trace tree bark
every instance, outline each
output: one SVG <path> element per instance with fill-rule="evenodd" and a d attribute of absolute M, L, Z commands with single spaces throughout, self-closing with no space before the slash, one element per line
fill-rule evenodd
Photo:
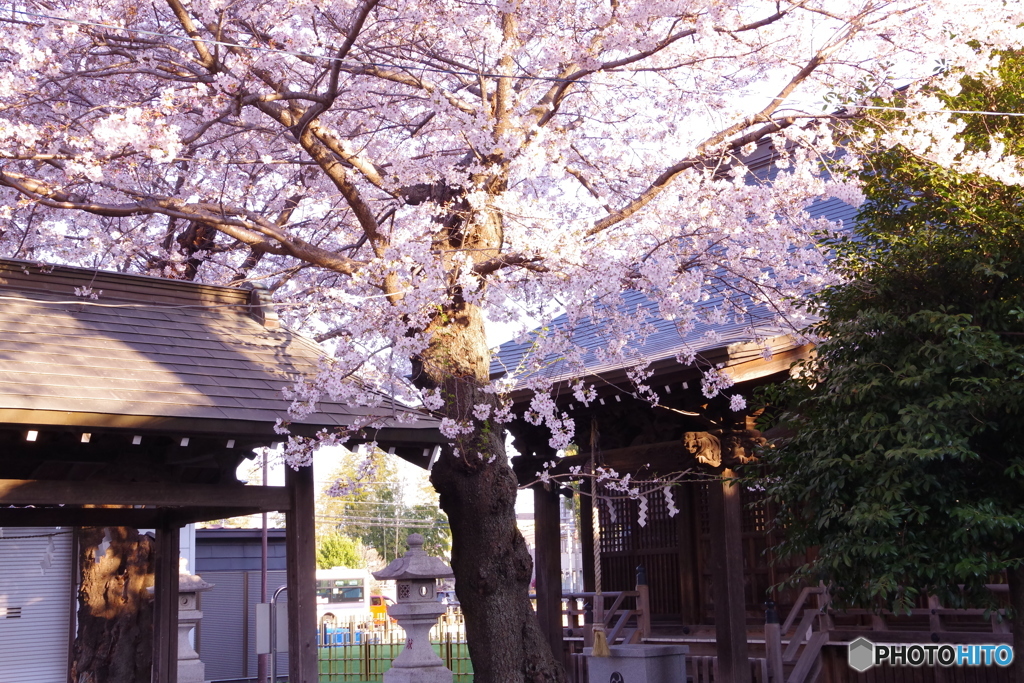
<path fill-rule="evenodd" d="M 461 435 L 433 469 L 431 479 L 439 494 L 441 508 L 447 513 L 452 532 L 452 566 L 456 579 L 456 590 L 465 619 L 468 644 L 476 683 L 543 683 L 564 681 L 564 671 L 551 652 L 529 600 L 532 561 L 525 542 L 516 525 L 515 504 L 518 483 L 505 455 L 502 427 L 489 420 L 473 420 L 473 407 L 480 404 L 495 405 L 495 396 L 483 390 L 487 383 L 489 360 L 481 312 L 470 305 L 457 305 L 448 310 L 444 327 L 434 331 L 430 346 L 416 365 L 417 380 L 422 386 L 440 389 L 445 402 L 444 413 L 450 418 L 475 425 L 471 433 Z"/>
<path fill-rule="evenodd" d="M 80 531 L 80 548 L 81 582 L 79 590 L 78 630 L 74 645 L 71 679 L 74 683 L 142 683 L 150 680 L 152 660 L 152 599 L 147 590 L 154 582 L 154 543 L 152 538 L 128 527 L 86 527 Z"/>

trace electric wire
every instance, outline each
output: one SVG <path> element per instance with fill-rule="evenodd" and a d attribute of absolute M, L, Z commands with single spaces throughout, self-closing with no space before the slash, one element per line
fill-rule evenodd
<path fill-rule="evenodd" d="M 249 51 L 292 56 L 329 62 L 338 62 L 353 68 L 374 67 L 445 74 L 478 78 L 483 77 L 488 78 L 582 84 L 592 85 L 592 81 L 560 77 L 504 74 L 464 71 L 425 66 L 421 64 L 413 65 L 367 62 L 352 63 L 329 55 L 316 55 L 309 53 L 262 46 L 253 46 L 208 38 L 183 36 L 136 28 L 131 28 L 21 10 L 13 8 L 0 10 L 31 17 L 92 27 L 169 39 L 190 43 L 198 42 L 211 45 L 239 48 Z M 997 116 L 1024 117 L 1024 112 L 992 112 L 980 110 L 955 110 L 858 104 L 844 105 L 853 109 L 866 109 L 928 113 L 943 113 Z M 645 87 L 638 84 L 616 84 L 616 87 Z M 796 100 L 782 100 L 782 104 Z"/>
<path fill-rule="evenodd" d="M 472 77 L 503 78 L 551 82 L 589 83 L 581 80 L 557 77 L 518 75 L 508 75 L 443 69 L 421 65 L 412 66 L 396 64 L 367 62 L 347 63 L 343 60 L 329 55 L 316 55 L 303 52 L 260 46 L 252 46 L 207 38 L 183 36 L 136 28 L 129 28 L 106 24 L 44 14 L 11 8 L 0 10 L 31 17 L 117 31 L 170 39 L 188 43 L 202 43 L 212 45 L 243 49 L 249 51 L 292 56 L 329 62 L 339 62 L 353 68 L 363 68 L 367 67 L 397 69 L 405 71 L 419 71 Z"/>

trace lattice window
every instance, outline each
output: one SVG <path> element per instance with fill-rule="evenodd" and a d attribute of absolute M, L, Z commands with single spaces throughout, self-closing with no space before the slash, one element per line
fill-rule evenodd
<path fill-rule="evenodd" d="M 636 524 L 636 513 L 634 501 L 612 497 L 603 497 L 599 503 L 600 537 L 601 553 L 610 553 L 627 551 L 632 548 L 632 532 Z M 612 496 L 605 489 L 600 492 L 604 496 Z"/>
<path fill-rule="evenodd" d="M 741 494 L 741 500 L 743 504 L 742 530 L 744 533 L 767 532 L 768 526 L 767 503 L 763 492 L 743 488 Z"/>

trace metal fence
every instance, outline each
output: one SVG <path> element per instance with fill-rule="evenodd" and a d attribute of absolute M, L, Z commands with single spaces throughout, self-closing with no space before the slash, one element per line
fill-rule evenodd
<path fill-rule="evenodd" d="M 332 626 L 322 624 L 319 633 L 319 651 L 320 683 L 368 683 L 382 681 L 384 673 L 405 646 L 406 636 L 404 630 L 390 621 L 374 623 L 352 620 Z M 430 633 L 431 642 L 435 651 L 454 675 L 454 683 L 472 683 L 472 668 L 466 643 L 464 623 L 460 612 L 454 611 L 442 616 Z"/>

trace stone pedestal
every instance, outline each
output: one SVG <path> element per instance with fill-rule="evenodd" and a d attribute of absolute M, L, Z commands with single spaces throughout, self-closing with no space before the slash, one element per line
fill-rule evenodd
<path fill-rule="evenodd" d="M 596 657 L 592 655 L 592 648 L 584 648 L 583 653 L 587 658 L 589 683 L 687 683 L 685 656 L 690 648 L 682 645 L 617 645 L 609 647 L 611 654 L 607 657 Z"/>
<path fill-rule="evenodd" d="M 406 643 L 404 648 L 394 660 L 390 669 L 384 673 L 384 683 L 452 683 L 453 675 L 431 646 L 429 638 L 430 629 L 436 624 L 440 615 L 447 611 L 447 607 L 435 601 L 431 603 L 399 603 L 389 606 L 388 612 L 406 632 Z"/>
<path fill-rule="evenodd" d="M 205 679 L 205 666 L 190 642 L 189 633 L 202 618 L 202 612 L 197 609 L 198 594 L 213 587 L 213 585 L 204 581 L 197 575 L 190 575 L 182 564 L 179 580 L 178 649 L 178 670 L 177 683 L 203 683 Z"/>

